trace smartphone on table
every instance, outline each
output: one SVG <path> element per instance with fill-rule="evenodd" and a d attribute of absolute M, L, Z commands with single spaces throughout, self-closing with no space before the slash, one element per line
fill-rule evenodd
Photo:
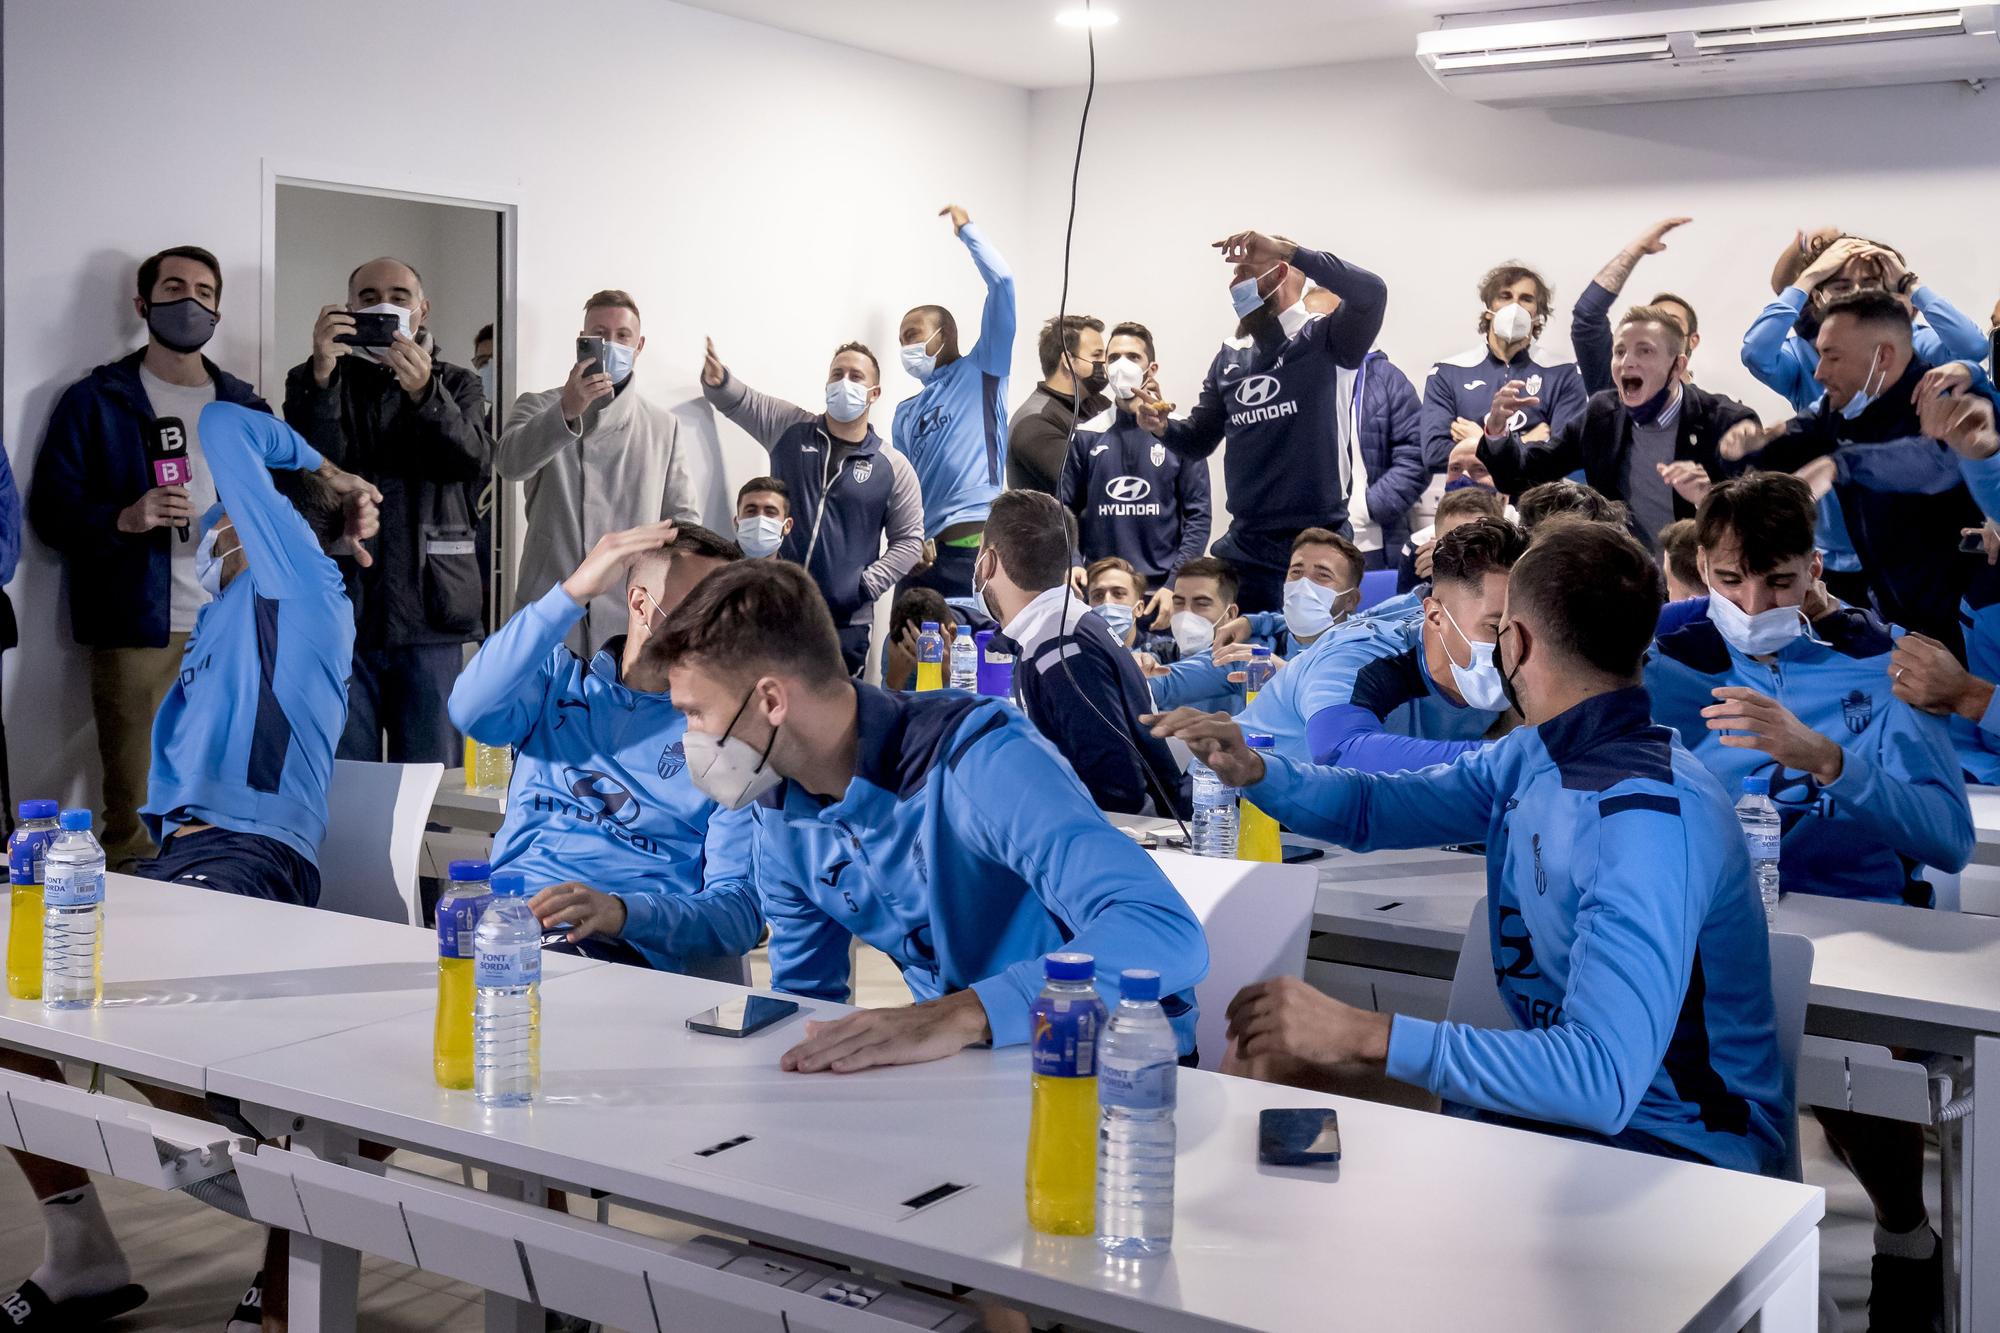
<path fill-rule="evenodd" d="M 691 1031 L 727 1037 L 746 1037 L 787 1018 L 800 1009 L 798 1002 L 757 995 L 749 995 L 717 1006 L 687 1019 L 686 1024 Z"/>

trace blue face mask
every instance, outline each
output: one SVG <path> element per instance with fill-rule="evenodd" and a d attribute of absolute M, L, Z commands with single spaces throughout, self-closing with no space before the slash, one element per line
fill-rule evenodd
<path fill-rule="evenodd" d="M 606 340 L 601 361 L 603 370 L 610 378 L 614 385 L 622 385 L 629 377 L 632 371 L 636 353 L 632 346 Z"/>
<path fill-rule="evenodd" d="M 1875 399 L 1875 395 L 1887 386 L 1885 368 L 1883 384 L 1877 385 L 1875 381 L 1875 375 L 1872 369 L 1862 389 L 1853 395 L 1849 402 L 1839 410 L 1843 418 L 1851 420 L 1859 416 Z"/>
<path fill-rule="evenodd" d="M 1122 603 L 1104 602 L 1093 608 L 1107 624 L 1115 641 L 1123 645 L 1132 633 L 1135 622 L 1135 612 L 1133 607 Z"/>
<path fill-rule="evenodd" d="M 1274 266 L 1256 277 L 1243 279 L 1231 285 L 1231 295 L 1234 312 L 1239 319 L 1246 318 L 1264 306 L 1268 298 L 1259 292 L 1259 284 L 1277 268 Z"/>

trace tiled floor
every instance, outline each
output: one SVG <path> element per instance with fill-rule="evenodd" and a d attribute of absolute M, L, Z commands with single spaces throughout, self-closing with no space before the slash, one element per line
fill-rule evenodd
<path fill-rule="evenodd" d="M 107 1328 L 123 1333 L 218 1333 L 262 1257 L 263 1229 L 221 1214 L 181 1194 L 168 1194 L 115 1180 L 100 1179 L 99 1190 L 139 1281 L 152 1293 L 147 1306 Z M 483 1328 L 480 1294 L 475 1288 L 380 1259 L 363 1257 L 360 1326 L 371 1333 L 474 1333 Z M 1808 1179 L 1828 1190 L 1828 1218 L 1821 1231 L 1823 1287 L 1840 1303 L 1844 1331 L 1863 1330 L 1873 1226 L 1864 1195 L 1828 1153 L 1823 1139 L 1808 1118 L 1805 1124 Z M 10 1286 L 40 1263 L 42 1244 L 39 1213 L 18 1173 L 0 1164 L 0 1282 Z M 887 959 L 869 949 L 858 956 L 857 987 L 861 1004 L 876 1006 L 908 1002 L 907 992 Z M 615 1208 L 613 1222 L 656 1237 L 689 1234 L 687 1227 L 646 1215 Z M 398 1166 L 456 1176 L 456 1168 L 401 1154 Z M 1937 1158 L 1931 1153 L 1927 1184 L 1935 1216 Z M 753 974 L 760 983 L 768 973 L 761 954 L 753 958 Z"/>

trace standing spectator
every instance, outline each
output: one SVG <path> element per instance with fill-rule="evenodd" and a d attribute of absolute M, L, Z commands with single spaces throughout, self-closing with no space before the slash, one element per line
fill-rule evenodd
<path fill-rule="evenodd" d="M 103 838 L 109 867 L 123 871 L 155 850 L 137 815 L 146 793 L 154 715 L 180 669 L 185 642 L 206 599 L 195 573 L 195 543 L 167 530 L 185 529 L 217 499 L 198 433 L 201 408 L 216 400 L 269 411 L 249 384 L 226 373 L 200 354 L 218 325 L 222 278 L 216 257 L 197 246 L 176 246 L 149 257 L 138 269 L 134 306 L 149 331 L 145 348 L 97 368 L 65 391 L 56 404 L 34 472 L 27 513 L 40 539 L 58 553 L 66 569 L 73 637 L 88 650 L 91 699 L 103 776 Z M 146 450 L 158 422 L 178 419 L 193 472 L 190 486 L 156 486 Z"/>
<path fill-rule="evenodd" d="M 880 367 L 870 349 L 856 341 L 837 347 L 827 369 L 823 412 L 818 414 L 742 383 L 719 359 L 710 340 L 701 374 L 705 400 L 769 451 L 774 477 L 784 483 L 789 527 L 782 535 L 779 556 L 807 568 L 832 612 L 850 675 L 860 675 L 870 650 L 875 602 L 918 564 L 924 549 L 924 497 L 910 459 L 875 435 L 868 417 L 880 395 Z"/>
<path fill-rule="evenodd" d="M 1673 217 L 1660 221 L 1607 262 L 1577 300 L 1572 312 L 1571 337 L 1577 366 L 1587 393 L 1595 394 L 1614 387 L 1612 371 L 1613 331 L 1610 317 L 1613 305 L 1640 259 L 1666 250 L 1665 236 L 1693 219 L 1686 217 Z M 1682 378 L 1692 383 L 1691 361 L 1700 343 L 1699 323 L 1691 304 L 1671 293 L 1661 292 L 1646 303 L 1675 317 L 1685 335 L 1687 364 L 1681 369 Z"/>
<path fill-rule="evenodd" d="M 957 321 L 943 305 L 916 306 L 904 314 L 898 333 L 902 368 L 923 387 L 896 406 L 892 441 L 914 467 L 924 509 L 924 561 L 906 578 L 904 586 L 930 586 L 950 597 L 972 594 L 971 567 L 977 556 L 986 513 L 1001 487 L 1008 440 L 1005 406 L 1016 321 L 1014 276 L 962 207 L 948 204 L 939 214 L 951 218 L 956 235 L 965 244 L 988 290 L 978 339 L 969 352 L 960 353 Z"/>
<path fill-rule="evenodd" d="M 520 396 L 496 445 L 493 464 L 502 478 L 526 483 L 527 524 L 520 546 L 516 604 L 529 606 L 573 571 L 602 536 L 669 519 L 692 523 L 699 518 L 674 413 L 633 391 L 636 363 L 646 346 L 637 301 L 624 290 L 606 288 L 585 300 L 580 336 L 603 339 L 604 357 L 577 360 L 562 387 Z M 599 594 L 564 640 L 584 662 L 612 636 L 624 633 L 628 615 L 621 588 Z"/>
<path fill-rule="evenodd" d="M 1351 477 L 1340 435 L 1339 368 L 1359 368 L 1380 331 L 1388 290 L 1379 277 L 1333 256 L 1281 238 L 1244 230 L 1214 244 L 1234 272 L 1230 290 L 1239 335 L 1250 338 L 1248 349 L 1224 344 L 1210 365 L 1198 402 L 1186 418 L 1169 419 L 1162 404 L 1139 403 L 1136 413 L 1140 426 L 1191 460 L 1205 460 L 1225 439 L 1224 470 L 1233 523 L 1213 549 L 1238 571 L 1240 604 L 1248 612 L 1280 607 L 1293 538 L 1303 529 L 1319 527 L 1347 534 Z M 1314 319 L 1301 300 L 1308 278 L 1331 291 L 1340 303 L 1334 313 Z"/>
<path fill-rule="evenodd" d="M 1583 411 L 1587 394 L 1577 367 L 1571 363 L 1547 364 L 1537 358 L 1535 345 L 1552 311 L 1552 291 L 1539 272 L 1515 261 L 1489 269 L 1479 283 L 1481 345 L 1471 351 L 1434 365 L 1425 385 L 1422 426 L 1425 464 L 1433 473 L 1443 470 L 1454 445 L 1477 440 L 1498 391 L 1511 382 L 1525 401 L 1518 402 L 1504 425 L 1531 443 L 1539 443 Z"/>
<path fill-rule="evenodd" d="M 1153 380 L 1158 368 L 1153 337 L 1144 325 L 1128 321 L 1113 328 L 1107 343 L 1106 373 L 1118 410 L 1108 431 L 1079 433 L 1071 443 L 1056 495 L 1078 521 L 1080 556 L 1089 563 L 1114 555 L 1126 559 L 1157 593 L 1145 611 L 1156 617 L 1169 573 L 1206 551 L 1211 529 L 1210 475 L 1207 461 L 1171 451 L 1141 427 L 1132 407 L 1142 393 L 1157 396 Z"/>
<path fill-rule="evenodd" d="M 496 344 L 493 324 L 489 323 L 481 327 L 475 336 L 471 367 L 478 376 L 484 398 L 489 406 L 489 429 L 491 425 L 491 407 L 498 402 L 497 363 L 494 358 Z"/>
<path fill-rule="evenodd" d="M 1010 489 L 1030 489 L 1056 494 L 1076 425 L 1099 415 L 1110 405 L 1104 394 L 1108 384 L 1104 323 L 1091 315 L 1065 315 L 1060 331 L 1054 317 L 1044 324 L 1037 344 L 1043 379 L 1013 415 L 1008 426 L 1006 481 Z"/>
<path fill-rule="evenodd" d="M 458 739 L 445 706 L 461 665 L 464 644 L 481 636 L 484 616 L 474 525 L 474 497 L 493 452 L 478 378 L 470 370 L 436 359 L 426 321 L 430 307 L 415 269 L 387 256 L 362 264 L 350 274 L 347 304 L 324 306 L 314 327 L 312 356 L 288 373 L 283 415 L 323 457 L 379 487 L 382 494 L 379 537 L 370 545 L 373 565 L 346 569 L 358 624 L 347 721 L 338 754 L 345 759 L 455 763 Z M 387 348 L 357 347 L 338 340 L 355 332 L 354 313 L 391 314 L 399 323 Z"/>

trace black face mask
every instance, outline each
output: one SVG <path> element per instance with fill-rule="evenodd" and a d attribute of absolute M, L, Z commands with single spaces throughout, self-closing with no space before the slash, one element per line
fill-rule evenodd
<path fill-rule="evenodd" d="M 1525 721 L 1525 714 L 1515 688 L 1514 681 L 1519 669 L 1518 660 L 1513 670 L 1509 671 L 1502 668 L 1500 672 L 1502 691 L 1510 707 Z M 1496 666 L 1500 666 L 1500 658 L 1498 639 L 1504 637 L 1505 629 L 1511 627 L 1511 621 L 1509 626 L 1504 626 L 1500 635 L 1496 636 L 1495 658 Z"/>
<path fill-rule="evenodd" d="M 1104 362 L 1089 362 L 1090 371 L 1079 383 L 1086 395 L 1100 397 L 1108 386 L 1108 373 Z"/>
<path fill-rule="evenodd" d="M 1670 374 L 1668 379 L 1657 393 L 1637 407 L 1626 409 L 1633 420 L 1641 425 L 1649 426 L 1656 422 L 1664 410 L 1675 387 L 1675 378 Z"/>
<path fill-rule="evenodd" d="M 219 321 L 219 314 L 205 307 L 193 296 L 158 304 L 147 302 L 146 319 L 150 334 L 164 346 L 178 353 L 191 353 L 197 351 L 209 341 Z"/>

